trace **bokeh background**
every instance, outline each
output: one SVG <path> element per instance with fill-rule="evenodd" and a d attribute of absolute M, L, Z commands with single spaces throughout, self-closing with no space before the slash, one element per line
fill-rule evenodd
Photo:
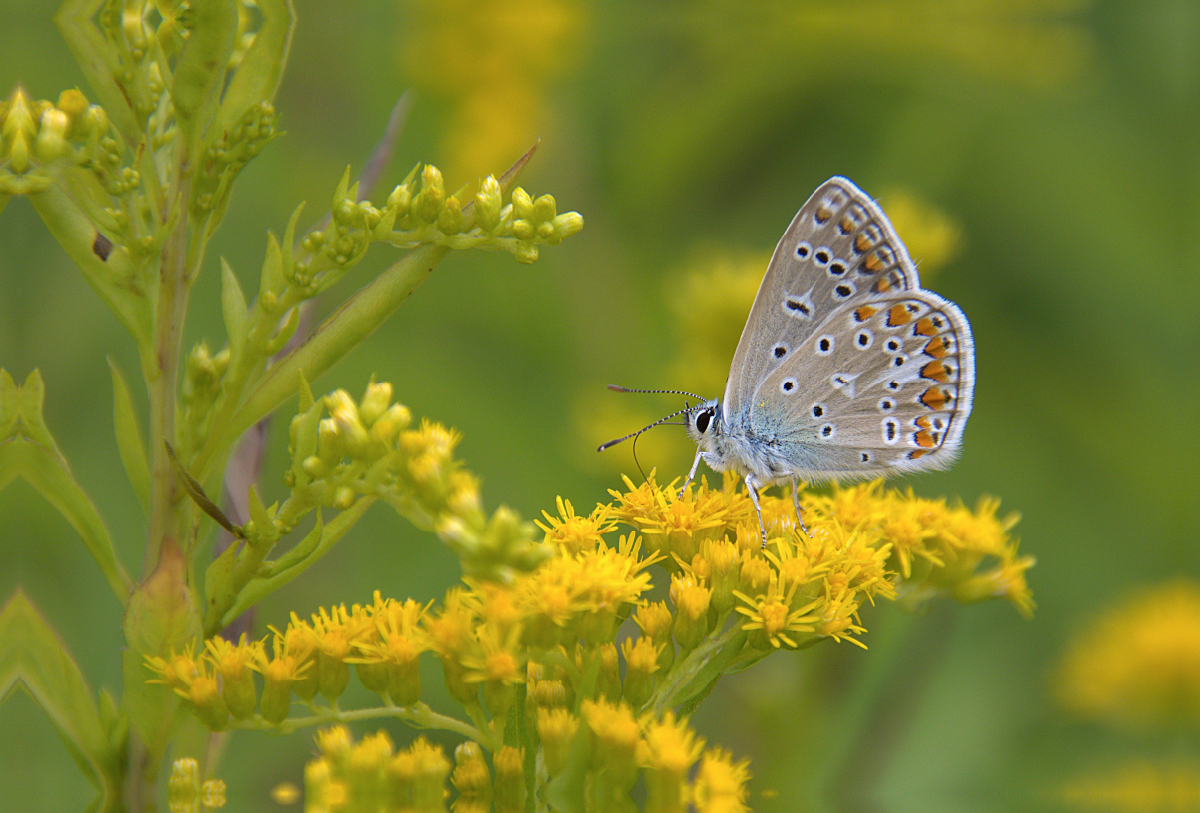
<path fill-rule="evenodd" d="M 693 719 L 704 736 L 752 760 L 751 806 L 759 810 L 933 811 L 1126 808 L 1062 790 L 1081 777 L 1114 777 L 1138 763 L 1153 777 L 1200 777 L 1194 708 L 1126 725 L 1064 709 L 1060 663 L 1098 614 L 1200 576 L 1200 6 L 1192 0 L 848 0 L 844 2 L 589 2 L 585 0 L 332 2 L 296 0 L 299 22 L 278 105 L 285 134 L 246 169 L 193 300 L 186 340 L 222 344 L 216 264 L 223 255 L 252 292 L 269 229 L 280 234 L 299 200 L 310 223 L 321 215 L 346 164 L 359 171 L 402 91 L 413 92 L 412 109 L 377 200 L 419 160 L 442 167 L 451 188 L 503 170 L 540 136 L 541 145 L 520 184 L 584 215 L 585 231 L 524 267 L 505 254 L 452 254 L 390 322 L 313 388 L 361 390 L 372 374 L 395 383 L 398 400 L 465 433 L 460 455 L 482 477 L 487 507 L 505 503 L 534 519 L 561 494 L 585 511 L 637 468 L 627 444 L 597 456 L 595 446 L 682 405 L 677 397 L 611 394 L 604 384 L 684 388 L 716 396 L 766 259 L 801 202 L 826 177 L 843 173 L 880 200 L 921 265 L 924 285 L 959 303 L 974 327 L 979 379 L 962 459 L 951 471 L 906 478 L 897 485 L 971 504 L 987 493 L 1021 515 L 1022 549 L 1039 560 L 1029 577 L 1039 609 L 1027 622 L 1008 605 L 936 606 L 916 617 L 885 606 L 863 612 L 868 651 L 831 644 L 769 660 L 722 683 Z M 136 574 L 145 528 L 112 440 L 109 355 L 132 377 L 138 365 L 128 340 L 21 199 L 0 215 L 0 364 L 20 380 L 36 365 L 47 382 L 46 418 Z M 0 492 L 0 596 L 23 584 L 97 686 L 119 687 L 120 610 L 66 523 L 20 482 Z M 432 538 L 378 507 L 328 558 L 259 608 L 258 629 L 336 602 L 369 602 L 372 590 L 429 600 L 458 578 L 455 560 Z M 0 792 L 10 809 L 81 810 L 92 796 L 46 718 L 19 692 L 0 708 Z M 20 85 L 38 99 L 84 83 L 41 0 L 6 0 L 0 13 L 0 91 Z M 231 809 L 272 810 L 271 787 L 299 779 L 312 739 L 249 733 L 232 738 L 219 773 L 230 785 Z M 680 428 L 664 427 L 638 444 L 638 461 L 665 480 L 685 472 L 693 450 Z M 396 257 L 380 245 L 324 301 L 327 310 Z M 286 439 L 275 433 L 263 489 L 276 498 Z M 1150 810 L 1193 809 L 1149 788 Z M 1187 643 L 1186 622 L 1163 633 Z M 1114 659 L 1141 657 L 1118 646 Z M 389 725 L 399 743 L 413 734 Z"/>

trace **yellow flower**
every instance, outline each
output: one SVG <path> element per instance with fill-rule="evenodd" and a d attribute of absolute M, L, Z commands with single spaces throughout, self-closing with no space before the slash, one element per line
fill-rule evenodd
<path fill-rule="evenodd" d="M 668 712 L 661 720 L 645 719 L 643 737 L 637 748 L 638 764 L 645 769 L 645 779 L 647 790 L 647 810 L 682 810 L 686 804 L 688 795 L 687 774 L 702 752 L 704 743 L 687 725 L 685 720 L 676 720 L 674 712 Z"/>
<path fill-rule="evenodd" d="M 1132 762 L 1065 782 L 1058 790 L 1058 798 L 1070 808 L 1108 813 L 1142 813 L 1146 811 L 1160 811 L 1167 813 L 1200 810 L 1200 765 L 1193 760 L 1173 764 L 1158 765 L 1142 761 Z"/>
<path fill-rule="evenodd" d="M 576 0 L 532 0 L 517 6 L 491 0 L 437 2 L 418 0 L 410 4 L 415 12 L 402 52 L 415 87 L 448 97 L 453 102 L 444 145 L 460 175 L 477 178 L 499 165 L 506 166 L 531 145 L 538 132 L 544 131 L 550 114 L 547 93 L 549 86 L 575 61 L 580 49 L 580 33 L 584 30 L 585 8 Z"/>
<path fill-rule="evenodd" d="M 596 755 L 601 766 L 611 774 L 614 784 L 627 784 L 631 786 L 636 779 L 637 751 L 640 740 L 640 727 L 629 706 L 621 703 L 611 703 L 604 700 L 594 701 L 585 699 L 581 707 L 582 715 L 592 733 L 596 746 Z"/>
<path fill-rule="evenodd" d="M 922 277 L 954 259 L 962 249 L 963 237 L 960 226 L 944 212 L 920 199 L 907 190 L 895 189 L 886 191 L 880 198 L 897 233 L 901 235 L 912 257 L 919 263 Z"/>
<path fill-rule="evenodd" d="M 1057 694 L 1064 705 L 1087 718 L 1098 718 L 1142 728 L 1200 724 L 1200 584 L 1182 579 L 1138 591 L 1096 620 L 1073 641 L 1057 674 Z"/>
<path fill-rule="evenodd" d="M 820 602 L 814 601 L 794 610 L 790 608 L 796 589 L 796 584 L 783 591 L 778 580 L 772 577 L 765 593 L 752 597 L 740 591 L 735 591 L 734 595 L 750 606 L 736 608 L 738 613 L 745 615 L 749 619 L 742 622 L 742 628 L 748 631 L 761 630 L 760 637 L 754 645 L 766 649 L 766 644 L 777 649 L 785 645 L 789 648 L 796 649 L 801 641 L 798 634 L 815 632 L 814 624 L 819 618 L 811 612 Z M 751 641 L 756 642 L 753 635 Z"/>
<path fill-rule="evenodd" d="M 183 653 L 172 654 L 168 659 L 156 656 L 145 656 L 145 664 L 148 670 L 159 675 L 159 678 L 147 680 L 148 683 L 161 683 L 172 689 L 188 685 L 198 673 L 200 668 L 194 655 L 194 647 L 189 642 Z"/>
<path fill-rule="evenodd" d="M 610 505 L 601 505 L 587 517 L 577 516 L 571 503 L 559 496 L 556 500 L 559 518 L 554 517 L 544 510 L 543 514 L 548 524 L 536 523 L 546 534 L 546 542 L 555 544 L 572 554 L 594 547 L 602 540 L 602 536 L 617 527 L 609 519 Z"/>
<path fill-rule="evenodd" d="M 712 749 L 704 753 L 692 788 L 692 801 L 698 813 L 743 813 L 749 809 L 744 805 L 746 794 L 745 785 L 749 778 L 748 761 L 744 760 L 734 764 L 730 754 L 720 749 Z"/>
<path fill-rule="evenodd" d="M 652 550 L 676 554 L 682 561 L 690 562 L 700 548 L 702 541 L 721 537 L 734 517 L 733 504 L 728 494 L 710 489 L 703 482 L 698 490 L 689 489 L 681 497 L 672 486 L 666 491 L 656 488 L 653 493 L 654 500 L 643 514 L 628 514 L 627 521 L 639 528 L 646 537 Z"/>

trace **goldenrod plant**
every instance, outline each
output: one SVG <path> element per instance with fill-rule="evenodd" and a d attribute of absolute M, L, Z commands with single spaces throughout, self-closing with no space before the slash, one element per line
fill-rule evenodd
<path fill-rule="evenodd" d="M 1200 805 L 1200 762 L 1192 745 L 1200 724 L 1200 585 L 1194 579 L 1180 577 L 1122 594 L 1072 637 L 1056 671 L 1053 687 L 1057 701 L 1093 739 L 1097 730 L 1107 732 L 1120 747 L 1100 747 L 1079 753 L 1070 776 L 1059 781 L 1056 795 L 1066 808 L 1082 811 L 1190 810 Z"/>
<path fill-rule="evenodd" d="M 359 810 L 465 811 L 745 811 L 750 765 L 692 730 L 687 717 L 722 678 L 771 656 L 834 641 L 862 646 L 865 611 L 878 600 L 896 600 L 914 608 L 942 595 L 965 602 L 1004 598 L 1027 616 L 1033 606 L 1012 524 L 988 498 L 972 509 L 868 484 L 801 495 L 807 528 L 799 527 L 791 500 L 765 495 L 766 545 L 752 504 L 735 477 L 691 486 L 625 479 L 606 502 L 579 513 L 565 497 L 534 523 L 503 506 L 486 510 L 477 479 L 455 455 L 458 433 L 397 403 L 394 385 L 371 379 L 358 399 L 341 387 L 318 397 L 308 386 L 394 313 L 451 250 L 505 250 L 523 264 L 582 229 L 582 217 L 513 184 L 528 154 L 506 173 L 451 192 L 437 167 L 419 165 L 376 206 L 347 171 L 334 190 L 328 216 L 304 232 L 298 207 L 280 236 L 268 236 L 257 292 L 247 298 L 230 263 L 206 255 L 243 168 L 278 135 L 274 99 L 296 21 L 287 0 L 195 0 L 187 4 L 68 0 L 56 18 L 98 101 L 73 88 L 52 101 L 31 99 L 18 87 L 0 107 L 0 195 L 23 195 L 136 345 L 150 415 L 140 420 L 126 372 L 112 366 L 115 430 L 121 463 L 146 513 L 145 555 L 135 576 L 120 562 L 98 506 L 79 485 L 43 416 L 44 384 L 36 370 L 20 382 L 0 371 L 0 488 L 21 477 L 70 521 L 119 603 L 112 616 L 125 635 L 120 692 L 95 691 L 33 600 L 18 589 L 0 612 L 0 697 L 18 685 L 38 703 L 97 792 L 95 810 L 177 810 L 217 809 L 226 797 L 212 753 L 183 753 L 203 737 L 250 729 L 316 737 L 318 754 L 305 768 L 304 806 L 311 811 Z M 293 613 L 254 634 L 232 632 L 234 620 L 321 560 L 374 503 L 382 503 L 454 551 L 463 582 L 419 599 L 386 596 Z M 244 514 L 216 504 L 245 433 L 292 400 L 285 500 L 266 506 L 253 485 L 242 491 Z M 183 346 L 183 326 L 202 273 L 220 274 L 225 346 Z M 303 327 L 306 302 L 343 293 L 335 284 L 376 244 L 399 257 L 313 327 Z M 353 740 L 346 724 L 387 718 L 452 733 L 460 742 L 452 757 L 423 738 L 398 749 L 385 732 Z M 453 707 L 434 707 L 422 682 L 420 662 L 437 660 Z M 341 703 L 352 678 L 378 698 L 367 705 Z"/>

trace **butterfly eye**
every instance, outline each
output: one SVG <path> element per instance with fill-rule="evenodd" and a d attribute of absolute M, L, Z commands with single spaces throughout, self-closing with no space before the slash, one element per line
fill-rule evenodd
<path fill-rule="evenodd" d="M 712 415 L 712 410 L 706 410 L 698 413 L 696 420 L 696 428 L 702 435 L 706 432 L 709 426 Z"/>

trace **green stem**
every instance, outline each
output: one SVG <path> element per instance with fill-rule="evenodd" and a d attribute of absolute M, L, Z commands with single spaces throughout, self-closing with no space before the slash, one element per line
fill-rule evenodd
<path fill-rule="evenodd" d="M 148 376 L 150 412 L 150 430 L 151 490 L 148 539 L 143 566 L 143 575 L 151 572 L 157 564 L 165 535 L 180 532 L 176 509 L 182 495 L 166 450 L 166 442 L 174 443 L 178 384 L 178 369 L 188 294 L 188 218 L 181 215 L 163 248 L 158 299 L 155 310 L 155 356 L 152 374 Z M 181 161 L 178 185 L 169 199 L 167 206 L 187 206 L 191 184 L 186 155 Z"/>
<path fill-rule="evenodd" d="M 297 393 L 300 379 L 311 382 L 330 368 L 379 327 L 424 281 L 450 249 L 443 247 L 426 245 L 410 252 L 357 292 L 319 326 L 307 340 L 267 372 L 261 382 L 223 426 L 214 426 L 208 440 L 195 459 L 193 474 L 203 483 L 214 464 L 243 432 Z"/>
<path fill-rule="evenodd" d="M 729 629 L 704 641 L 681 660 L 677 660 L 664 681 L 655 692 L 653 707 L 656 714 L 661 714 L 667 707 L 671 706 L 676 694 L 689 683 L 704 666 L 711 655 L 718 652 L 743 632 L 738 624 L 733 624 Z M 724 622 L 724 617 L 719 621 Z"/>

